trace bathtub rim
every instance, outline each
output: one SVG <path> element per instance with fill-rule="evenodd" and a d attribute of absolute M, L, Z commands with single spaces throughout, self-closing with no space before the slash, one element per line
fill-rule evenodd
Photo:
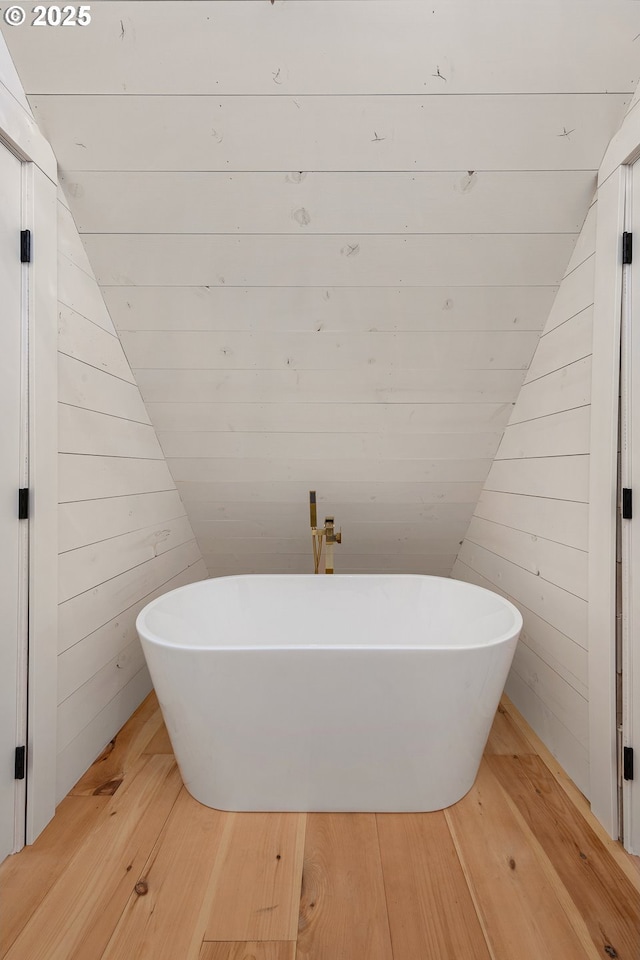
<path fill-rule="evenodd" d="M 194 590 L 206 582 L 216 580 L 243 580 L 260 578 L 287 579 L 295 578 L 316 579 L 316 574 L 235 574 L 217 577 L 208 577 L 170 590 L 146 604 L 136 617 L 135 626 L 139 638 L 156 646 L 174 650 L 206 653 L 225 652 L 265 652 L 304 651 L 311 652 L 360 651 L 364 653 L 412 651 L 435 652 L 452 652 L 490 649 L 518 638 L 523 628 L 523 616 L 519 609 L 510 601 L 497 592 L 475 584 L 453 578 L 422 574 L 399 574 L 373 573 L 353 574 L 349 573 L 333 575 L 341 578 L 360 579 L 396 578 L 445 581 L 458 583 L 473 592 L 488 593 L 497 598 L 511 611 L 514 619 L 512 627 L 491 640 L 481 644 L 462 644 L 454 646 L 441 644 L 427 646 L 415 644 L 397 644 L 373 645 L 336 643 L 308 644 L 248 644 L 236 645 L 220 644 L 205 646 L 186 643 L 178 644 L 166 640 L 151 630 L 145 622 L 148 613 L 169 595 Z"/>

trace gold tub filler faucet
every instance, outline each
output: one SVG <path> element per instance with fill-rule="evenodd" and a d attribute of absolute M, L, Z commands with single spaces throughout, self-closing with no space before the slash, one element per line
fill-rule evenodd
<path fill-rule="evenodd" d="M 316 496 L 316 491 L 310 491 L 309 495 L 310 513 L 310 520 L 314 561 L 314 573 L 318 575 L 323 545 L 323 537 L 326 544 L 325 565 L 325 574 L 334 574 L 334 545 L 342 541 L 341 531 L 335 531 L 335 517 L 325 517 L 324 528 L 317 529 Z"/>

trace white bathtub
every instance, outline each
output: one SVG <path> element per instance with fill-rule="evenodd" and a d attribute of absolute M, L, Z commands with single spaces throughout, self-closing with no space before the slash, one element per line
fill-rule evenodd
<path fill-rule="evenodd" d="M 191 795 L 204 804 L 226 811 L 427 811 L 444 808 L 460 799 L 472 787 L 523 622 L 518 610 L 500 596 L 463 581 L 419 575 L 245 575 L 205 580 L 170 592 L 146 605 L 137 618 L 137 629 L 184 782 Z"/>

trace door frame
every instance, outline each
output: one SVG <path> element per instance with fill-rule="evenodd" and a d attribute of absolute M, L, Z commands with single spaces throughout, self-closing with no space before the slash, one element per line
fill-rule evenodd
<path fill-rule="evenodd" d="M 613 838 L 619 837 L 617 732 L 616 723 L 616 544 L 619 360 L 622 302 L 622 272 L 621 239 L 625 224 L 625 201 L 628 166 L 640 157 L 640 100 L 636 100 L 608 147 L 598 174 L 591 410 L 589 525 L 589 582 L 588 631 L 590 795 L 591 810 Z"/>
<path fill-rule="evenodd" d="M 619 686 L 618 721 L 621 727 L 618 761 L 621 766 L 622 747 L 637 747 L 640 742 L 640 632 L 639 627 L 640 609 L 638 591 L 633 589 L 640 579 L 640 528 L 638 524 L 638 482 L 640 478 L 640 329 L 637 324 L 640 295 L 640 260 L 637 255 L 626 269 L 626 280 L 623 292 L 621 348 L 621 445 L 621 487 L 635 489 L 635 517 L 619 520 L 620 537 L 619 554 L 621 561 L 619 609 L 620 626 L 618 671 L 622 673 L 622 682 Z M 620 769 L 618 775 L 623 824 L 621 830 L 626 850 L 640 855 L 640 796 L 637 773 L 629 780 L 621 779 Z M 626 166 L 627 180 L 625 229 L 640 238 L 640 159 L 633 164 Z"/>
<path fill-rule="evenodd" d="M 27 294 L 27 313 L 29 381 L 29 439 L 28 444 L 30 501 L 29 533 L 29 654 L 28 673 L 26 843 L 33 842 L 55 813 L 56 788 L 57 640 L 57 568 L 58 546 L 57 517 L 58 512 L 57 467 L 58 447 L 57 412 L 57 164 L 51 148 L 38 129 L 33 118 L 4 85 L 0 82 L 0 140 L 23 164 L 23 223 L 31 230 L 33 239 L 33 260 L 28 269 Z"/>

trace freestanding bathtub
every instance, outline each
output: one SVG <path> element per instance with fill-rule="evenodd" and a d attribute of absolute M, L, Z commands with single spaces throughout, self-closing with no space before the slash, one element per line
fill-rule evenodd
<path fill-rule="evenodd" d="M 172 591 L 146 605 L 137 618 L 137 628 L 185 786 L 199 802 L 219 809 L 241 811 L 432 811 L 457 802 L 472 787 L 523 622 L 519 610 L 500 596 L 464 581 L 419 575 L 246 575 L 208 579 Z"/>

